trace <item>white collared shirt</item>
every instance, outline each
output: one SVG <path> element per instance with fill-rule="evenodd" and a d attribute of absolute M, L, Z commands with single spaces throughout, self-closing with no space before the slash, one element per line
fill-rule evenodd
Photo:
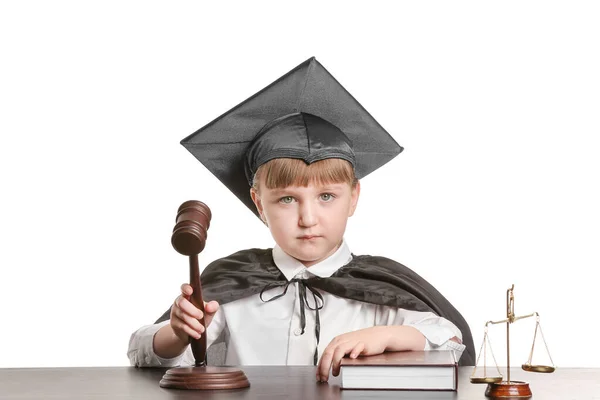
<path fill-rule="evenodd" d="M 301 329 L 299 285 L 295 282 L 289 285 L 285 295 L 272 301 L 264 301 L 283 293 L 283 287 L 266 290 L 262 297 L 255 295 L 222 305 L 215 315 L 207 332 L 207 346 L 211 345 L 226 328 L 229 332 L 226 360 L 226 365 L 313 365 L 313 356 L 317 346 L 315 334 L 315 312 L 307 307 L 305 311 L 306 326 L 303 334 Z M 336 336 L 352 331 L 380 325 L 409 325 L 419 330 L 426 339 L 425 350 L 455 350 L 457 359 L 461 356 L 465 346 L 449 340 L 456 336 L 462 340 L 462 334 L 453 323 L 430 312 L 420 312 L 366 303 L 339 297 L 320 290 L 323 300 L 323 307 L 320 311 L 320 340 L 318 346 L 319 358 L 327 346 Z M 308 268 L 284 252 L 277 245 L 273 250 L 273 259 L 275 264 L 288 280 L 308 278 L 312 276 L 329 277 L 353 258 L 345 240 L 338 250 L 328 258 Z M 132 334 L 129 344 L 128 356 L 132 366 L 159 366 L 194 365 L 194 358 L 189 345 L 182 355 L 171 359 L 163 359 L 153 352 L 153 338 L 157 331 L 170 321 L 142 327 Z M 308 304 L 314 309 L 313 296 L 308 292 Z"/>

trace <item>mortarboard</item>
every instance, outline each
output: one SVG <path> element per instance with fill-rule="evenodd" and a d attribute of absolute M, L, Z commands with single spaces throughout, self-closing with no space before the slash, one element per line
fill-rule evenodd
<path fill-rule="evenodd" d="M 327 158 L 342 158 L 353 163 L 357 179 L 361 179 L 398 155 L 403 149 L 358 102 L 313 56 L 257 93 L 182 140 L 181 144 L 187 149 L 251 210 L 258 215 L 249 193 L 253 176 L 259 166 L 274 158 L 299 158 L 309 163 Z"/>

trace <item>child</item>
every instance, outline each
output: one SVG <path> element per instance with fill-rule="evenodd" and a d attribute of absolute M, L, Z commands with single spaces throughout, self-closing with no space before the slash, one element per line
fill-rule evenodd
<path fill-rule="evenodd" d="M 338 374 L 341 359 L 345 356 L 373 355 L 388 351 L 452 349 L 461 360 L 461 365 L 473 365 L 474 351 L 468 326 L 462 317 L 432 286 L 406 267 L 386 258 L 353 255 L 343 237 L 348 217 L 354 213 L 360 194 L 359 179 L 394 158 L 402 149 L 313 57 L 259 93 L 184 140 L 183 144 L 257 214 L 270 230 L 276 244 L 272 250 L 244 250 L 214 262 L 202 273 L 203 296 L 210 301 L 205 305 L 208 347 L 222 337 L 227 343 L 226 365 L 318 365 L 316 380 L 327 381 L 330 373 Z M 128 355 L 133 366 L 171 366 L 195 363 L 188 345 L 189 337 L 199 338 L 206 330 L 197 320 L 203 315 L 190 301 L 191 287 L 185 283 L 172 307 L 157 324 L 142 327 L 131 336 Z"/>

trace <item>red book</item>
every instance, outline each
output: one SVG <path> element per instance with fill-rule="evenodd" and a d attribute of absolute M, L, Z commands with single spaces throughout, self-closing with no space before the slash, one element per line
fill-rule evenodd
<path fill-rule="evenodd" d="M 456 391 L 458 383 L 458 364 L 454 352 L 450 350 L 442 351 L 419 351 L 389 352 L 374 356 L 359 357 L 355 359 L 347 358 L 342 359 L 340 371 L 343 389 L 377 389 L 400 390 L 431 390 Z"/>

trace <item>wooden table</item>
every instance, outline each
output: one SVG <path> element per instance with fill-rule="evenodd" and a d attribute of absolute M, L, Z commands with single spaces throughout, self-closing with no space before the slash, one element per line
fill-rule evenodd
<path fill-rule="evenodd" d="M 473 368 L 459 368 L 459 392 L 424 392 L 340 390 L 340 381 L 335 377 L 326 384 L 315 383 L 315 367 L 273 367 L 243 367 L 251 383 L 251 388 L 234 391 L 188 391 L 161 389 L 158 383 L 166 369 L 140 369 L 132 367 L 60 368 L 0 369 L 0 399 L 48 399 L 52 400 L 61 399 L 146 399 L 284 399 L 288 400 L 307 399 L 484 399 L 485 385 L 474 385 L 468 381 Z M 573 399 L 579 400 L 600 399 L 600 369 L 559 369 L 553 374 L 528 373 L 519 369 L 511 370 L 511 378 L 529 381 L 535 399 L 551 400 L 556 399 L 564 400 Z"/>

